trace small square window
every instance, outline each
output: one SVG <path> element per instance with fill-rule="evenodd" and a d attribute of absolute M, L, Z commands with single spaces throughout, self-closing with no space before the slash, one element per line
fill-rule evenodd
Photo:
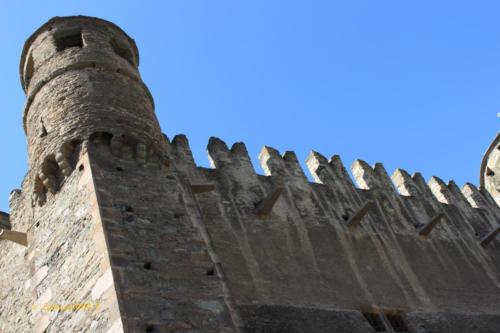
<path fill-rule="evenodd" d="M 68 48 L 75 47 L 79 47 L 79 48 L 83 47 L 83 43 L 81 31 L 74 31 L 76 32 L 71 32 L 60 34 L 59 36 L 55 36 L 55 39 L 57 51 L 62 51 Z"/>

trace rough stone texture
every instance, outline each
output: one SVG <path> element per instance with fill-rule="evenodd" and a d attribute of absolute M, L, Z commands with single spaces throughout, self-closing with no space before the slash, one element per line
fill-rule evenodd
<path fill-rule="evenodd" d="M 12 191 L 9 221 L 3 213 L 2 225 L 28 234 L 28 248 L 1 239 L 0 244 L 0 332 L 313 332 L 357 332 L 394 331 L 418 333 L 445 332 L 500 332 L 500 279 L 497 231 L 500 218 L 495 178 L 486 166 L 498 175 L 496 140 L 483 160 L 481 189 L 467 183 L 461 190 L 453 181 L 446 184 L 435 176 L 427 183 L 419 173 L 412 176 L 398 168 L 390 178 L 382 164 L 369 165 L 358 159 L 352 166 L 356 187 L 338 156 L 328 159 L 313 151 L 306 162 L 315 182 L 310 184 L 293 152 L 281 153 L 265 146 L 259 157 L 266 176 L 256 174 L 244 144 L 238 142 L 230 148 L 218 138 L 211 138 L 207 148 L 212 169 L 196 167 L 186 138 L 180 134 L 171 141 L 161 134 L 152 99 L 137 70 L 139 56 L 134 41 L 112 23 L 86 16 L 52 19 L 27 40 L 21 62 L 21 77 L 27 96 L 24 121 L 29 145 L 29 169 L 20 190 Z M 75 308 L 79 304 L 94 304 L 92 309 Z"/>
<path fill-rule="evenodd" d="M 357 311 L 399 311 L 405 313 L 420 312 L 419 318 L 442 318 L 450 331 L 459 330 L 462 326 L 437 314 L 445 312 L 453 316 L 467 316 L 475 332 L 488 332 L 500 329 L 497 319 L 493 319 L 482 325 L 473 326 L 473 322 L 481 323 L 480 314 L 487 314 L 498 319 L 499 282 L 497 239 L 483 248 L 478 241 L 497 226 L 500 211 L 496 203 L 469 184 L 461 191 L 453 181 L 447 185 L 434 176 L 427 185 L 419 174 L 412 177 L 403 170 L 397 170 L 391 179 L 380 163 L 373 168 L 360 159 L 353 164 L 353 173 L 359 188 L 355 187 L 337 155 L 329 161 L 318 153 L 312 153 L 306 162 L 317 183 L 309 184 L 293 153 L 287 152 L 282 156 L 274 149 L 265 146 L 260 157 L 266 177 L 256 175 L 243 144 L 237 143 L 230 149 L 219 139 L 210 139 L 208 151 L 215 169 L 198 168 L 193 164 L 186 141 L 173 139 L 172 163 L 196 183 L 214 183 L 216 191 L 197 195 L 199 208 L 217 253 L 222 263 L 234 303 L 245 308 L 252 304 L 269 304 L 319 310 L 341 309 Z M 269 217 L 260 219 L 255 213 L 256 204 L 279 186 L 286 188 Z M 347 222 L 368 200 L 377 203 L 356 228 L 347 228 Z M 440 213 L 443 217 L 426 237 L 420 236 L 418 230 Z M 440 332 L 440 324 L 427 323 L 430 332 Z M 279 314 L 276 319 L 279 323 L 284 318 Z M 251 328 L 256 323 L 253 319 L 248 324 Z M 255 318 L 247 314 L 244 318 Z"/>
<path fill-rule="evenodd" d="M 120 318 L 114 288 L 109 288 L 97 298 L 92 299 L 91 292 L 98 279 L 109 266 L 109 259 L 104 246 L 104 239 L 99 235 L 100 221 L 96 211 L 95 191 L 87 169 L 76 172 L 66 179 L 64 185 L 54 198 L 41 207 L 31 207 L 31 198 L 15 197 L 11 199 L 12 225 L 17 230 L 28 232 L 29 245 L 27 249 L 10 242 L 2 242 L 0 250 L 5 252 L 1 259 L 3 275 L 2 283 L 0 309 L 1 313 L 0 332 L 28 332 L 32 329 L 36 331 L 59 332 L 103 332 L 110 320 Z M 89 304 L 99 307 L 99 311 L 82 310 L 73 312 L 66 308 L 56 310 L 43 307 L 66 307 L 78 304 Z"/>
<path fill-rule="evenodd" d="M 481 187 L 486 189 L 488 191 L 498 204 L 500 204 L 500 135 L 499 133 L 488 149 L 483 159 L 481 166 L 480 179 Z"/>
<path fill-rule="evenodd" d="M 297 308 L 289 306 L 250 305 L 240 307 L 241 314 L 246 323 L 246 332 L 251 333 L 320 333 L 343 332 L 359 333 L 374 332 L 369 324 L 358 311 L 344 311 L 326 310 L 310 308 Z"/>
<path fill-rule="evenodd" d="M 498 315 L 476 314 L 477 315 L 463 314 L 435 313 L 408 313 L 405 317 L 411 332 L 420 333 L 445 333 L 468 332 L 497 333 L 500 326 L 500 319 Z"/>
<path fill-rule="evenodd" d="M 95 183 L 114 276 L 118 279 L 115 285 L 120 300 L 122 320 L 131 333 L 143 331 L 149 326 L 156 332 L 174 331 L 181 328 L 188 329 L 192 332 L 232 332 L 220 282 L 216 274 L 209 274 L 215 267 L 209 256 L 203 239 L 191 220 L 186 210 L 183 190 L 175 175 L 159 163 L 147 163 L 141 166 L 135 159 L 119 158 L 110 158 L 111 148 L 108 142 L 90 142 L 89 153 L 93 178 Z"/>

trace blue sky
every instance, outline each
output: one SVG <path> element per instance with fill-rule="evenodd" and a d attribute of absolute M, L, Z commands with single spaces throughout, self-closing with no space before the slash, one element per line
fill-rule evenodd
<path fill-rule="evenodd" d="M 201 1 L 188 0 L 166 1 L 29 1 L 0 0 L 0 73 L 0 154 L 0 210 L 7 211 L 9 191 L 18 188 L 27 169 L 26 142 L 21 123 L 24 98 L 18 76 L 18 64 L 23 42 L 35 29 L 53 16 L 82 14 L 100 17 L 115 22 L 137 41 L 141 57 L 140 70 L 156 101 L 156 111 L 164 132 L 171 138 L 178 133 L 188 134 L 198 164 L 208 165 L 205 149 L 209 136 L 217 136 L 231 144 L 236 141 L 245 141 L 254 161 L 263 145 L 270 145 L 282 151 L 294 150 L 303 161 L 312 148 L 328 156 L 339 153 L 348 167 L 358 157 L 370 163 L 383 162 L 390 174 L 399 166 L 411 172 L 421 171 L 426 178 L 436 174 L 445 180 L 455 179 L 460 186 L 465 182 L 478 183 L 479 166 L 483 153 L 498 131 L 500 106 L 500 4 L 493 1 L 287 1 Z"/>

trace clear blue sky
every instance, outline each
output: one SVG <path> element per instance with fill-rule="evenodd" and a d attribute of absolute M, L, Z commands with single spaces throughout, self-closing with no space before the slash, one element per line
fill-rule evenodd
<path fill-rule="evenodd" d="M 205 149 L 209 136 L 218 136 L 230 144 L 236 141 L 245 141 L 255 163 L 260 149 L 265 143 L 282 151 L 294 149 L 303 161 L 312 148 L 328 156 L 339 153 L 348 167 L 358 157 L 370 163 L 383 162 L 390 173 L 401 166 L 410 172 L 421 171 L 426 178 L 436 174 L 445 180 L 454 179 L 461 185 L 465 182 L 478 183 L 478 172 L 482 155 L 497 132 L 500 122 L 496 115 L 500 110 L 500 3 L 495 1 L 256 1 L 192 1 L 188 0 L 166 1 L 36 1 L 0 0 L 0 73 L 1 110 L 0 115 L 0 210 L 7 210 L 10 189 L 18 188 L 27 169 L 26 142 L 21 123 L 24 98 L 18 76 L 18 64 L 23 42 L 35 29 L 53 16 L 82 14 L 100 17 L 115 22 L 137 41 L 141 56 L 140 70 L 156 101 L 156 111 L 164 132 L 171 138 L 178 133 L 188 134 L 198 164 L 207 165 Z"/>

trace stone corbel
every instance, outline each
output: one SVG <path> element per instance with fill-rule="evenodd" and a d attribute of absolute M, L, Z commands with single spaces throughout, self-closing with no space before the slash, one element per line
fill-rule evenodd
<path fill-rule="evenodd" d="M 21 245 L 26 246 L 28 245 L 27 238 L 27 234 L 21 232 L 13 231 L 6 229 L 0 229 L 0 239 L 3 239 L 11 241 L 17 243 Z"/>

